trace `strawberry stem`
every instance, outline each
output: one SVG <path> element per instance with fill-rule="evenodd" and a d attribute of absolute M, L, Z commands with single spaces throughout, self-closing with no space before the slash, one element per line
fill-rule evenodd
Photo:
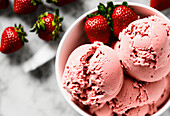
<path fill-rule="evenodd" d="M 128 3 L 125 1 L 121 4 L 128 7 Z"/>
<path fill-rule="evenodd" d="M 40 29 L 41 30 L 45 30 L 45 23 L 44 19 L 41 18 L 48 16 L 47 15 L 50 13 L 46 12 L 42 14 L 38 17 L 38 19 L 34 25 L 32 30 L 29 31 L 31 32 L 35 32 L 35 30 L 37 34 L 38 33 Z"/>
<path fill-rule="evenodd" d="M 53 21 L 52 20 L 52 25 L 56 27 L 55 28 L 53 32 L 52 31 L 53 38 L 52 36 L 52 40 L 56 40 L 59 36 L 59 33 L 63 31 L 61 23 L 63 21 L 63 17 L 59 17 L 59 9 L 56 9 L 55 12 L 54 17 L 55 17 Z"/>
<path fill-rule="evenodd" d="M 18 27 L 15 23 L 14 25 L 14 28 L 15 30 L 18 34 L 18 36 L 21 40 L 24 46 L 24 42 L 28 42 L 28 40 L 24 37 L 27 36 L 27 34 L 24 30 L 22 25 L 20 23 Z"/>
<path fill-rule="evenodd" d="M 58 0 L 46 0 L 47 3 L 58 3 Z"/>
<path fill-rule="evenodd" d="M 52 32 L 51 34 L 53 35 L 52 40 L 56 40 L 57 37 L 58 39 L 59 33 L 63 31 L 61 23 L 63 21 L 63 17 L 59 17 L 59 9 L 56 9 L 54 15 L 54 20 L 52 22 L 52 26 L 55 26 L 55 28 Z M 38 17 L 38 19 L 34 25 L 32 30 L 30 30 L 30 32 L 34 32 L 39 33 L 40 30 L 45 30 L 46 28 L 44 19 L 41 18 L 48 16 L 47 15 L 50 13 L 46 12 L 42 14 Z"/>
<path fill-rule="evenodd" d="M 39 4 L 42 4 L 42 1 L 40 0 L 31 0 L 31 3 L 35 6 Z"/>
<path fill-rule="evenodd" d="M 99 2 L 98 9 L 99 14 L 105 17 L 106 13 L 106 6 L 105 8 L 104 4 L 100 3 Z"/>
<path fill-rule="evenodd" d="M 105 5 L 101 3 L 99 3 L 98 8 L 98 14 L 102 15 L 103 16 L 109 21 L 107 23 L 110 27 L 112 32 L 113 30 L 113 23 L 112 14 L 115 8 L 115 4 L 114 6 L 113 2 L 109 1 L 111 2 L 107 2 L 107 7 L 105 7 Z"/>

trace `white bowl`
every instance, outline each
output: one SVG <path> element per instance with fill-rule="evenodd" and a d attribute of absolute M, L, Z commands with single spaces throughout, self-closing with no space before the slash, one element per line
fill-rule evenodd
<path fill-rule="evenodd" d="M 78 18 L 69 28 L 64 35 L 59 45 L 56 57 L 55 67 L 56 69 L 56 76 L 58 85 L 61 92 L 68 103 L 78 112 L 82 115 L 85 116 L 90 115 L 84 111 L 73 102 L 72 103 L 71 97 L 63 88 L 62 80 L 61 80 L 64 70 L 66 62 L 69 56 L 74 49 L 83 44 L 87 42 L 87 40 L 83 27 L 84 20 L 87 15 L 96 11 L 97 11 L 97 8 L 96 8 L 87 12 Z M 165 15 L 158 11 L 148 6 L 142 4 L 130 2 L 128 2 L 129 6 L 130 6 L 141 16 L 145 17 L 151 15 L 156 15 L 161 17 L 170 22 L 168 18 Z M 160 115 L 166 110 L 167 110 L 170 105 L 170 99 L 163 108 L 162 108 L 156 113 L 153 115 L 156 116 Z M 121 2 L 114 2 L 114 4 L 121 4 Z"/>

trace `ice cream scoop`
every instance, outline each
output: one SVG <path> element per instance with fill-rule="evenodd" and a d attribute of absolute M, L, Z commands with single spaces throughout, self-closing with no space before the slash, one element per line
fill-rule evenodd
<path fill-rule="evenodd" d="M 106 104 L 103 104 L 99 106 L 90 106 L 89 109 L 90 114 L 94 116 L 113 116 L 114 114 L 114 113 L 110 107 L 109 107 L 108 103 L 104 103 Z"/>
<path fill-rule="evenodd" d="M 160 18 L 156 16 L 151 16 L 151 17 L 138 20 L 137 20 L 133 22 L 125 29 L 119 34 L 120 45 L 120 49 L 118 50 L 120 58 L 124 67 L 126 72 L 132 77 L 141 81 L 152 82 L 160 80 L 167 75 L 170 70 L 170 47 L 169 43 L 170 37 L 170 26 L 167 22 Z"/>
<path fill-rule="evenodd" d="M 159 110 L 161 108 L 167 103 L 170 98 L 170 85 L 169 87 L 170 83 L 170 73 L 164 78 L 166 79 L 164 92 L 163 93 L 157 101 L 157 102 L 152 105 L 155 107 L 156 111 L 155 112 Z"/>
<path fill-rule="evenodd" d="M 141 106 L 134 108 L 133 108 L 129 110 L 124 114 L 127 116 L 146 116 L 144 115 L 148 114 L 150 106 L 148 105 L 143 105 L 145 106 Z"/>
<path fill-rule="evenodd" d="M 105 102 L 110 100 L 116 96 L 120 90 L 123 84 L 123 70 L 122 70 L 118 55 L 117 54 L 113 49 L 99 42 L 95 42 L 94 44 L 85 44 L 81 46 L 80 46 L 73 51 L 69 57 L 65 67 L 65 70 L 62 78 L 64 87 L 72 96 L 73 98 L 77 99 L 85 105 L 93 105 L 99 103 L 105 103 Z"/>
<path fill-rule="evenodd" d="M 137 81 L 134 79 L 126 75 L 125 74 L 124 81 L 122 88 L 116 97 L 109 102 L 110 106 L 113 110 L 113 112 L 120 114 L 123 114 L 130 109 L 145 105 L 150 104 L 157 103 L 155 102 L 159 99 L 163 92 L 166 85 L 165 86 L 165 81 L 167 81 L 163 78 L 162 80 L 154 82 L 149 83 L 147 82 Z"/>

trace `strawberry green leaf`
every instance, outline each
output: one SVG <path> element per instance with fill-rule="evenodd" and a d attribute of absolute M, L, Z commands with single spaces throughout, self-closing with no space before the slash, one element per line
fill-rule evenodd
<path fill-rule="evenodd" d="M 29 31 L 31 32 L 35 32 L 36 30 L 35 26 L 34 28 Z"/>
<path fill-rule="evenodd" d="M 100 13 L 103 17 L 106 13 L 106 7 L 103 5 L 105 4 L 99 3 L 98 8 L 99 15 Z"/>
<path fill-rule="evenodd" d="M 31 3 L 35 6 L 39 4 L 42 4 L 42 1 L 40 0 L 31 0 Z"/>
<path fill-rule="evenodd" d="M 15 25 L 14 23 L 14 27 L 17 27 L 16 23 Z"/>
<path fill-rule="evenodd" d="M 63 31 L 61 23 L 63 21 L 63 17 L 59 17 L 59 9 L 56 9 L 54 14 L 54 18 L 52 22 L 52 26 L 53 26 L 56 28 L 49 34 L 56 37 L 54 38 L 58 37 L 55 35 L 57 35 L 62 31 Z M 49 16 L 47 15 L 52 13 L 44 12 L 46 13 L 41 14 L 38 18 L 38 19 L 35 24 L 34 23 L 32 30 L 31 28 L 30 32 L 36 32 L 37 34 L 41 31 L 43 30 L 46 31 L 46 22 L 45 22 L 43 17 Z"/>
<path fill-rule="evenodd" d="M 51 3 L 53 1 L 51 0 L 46 0 L 47 3 Z"/>
<path fill-rule="evenodd" d="M 24 42 L 28 42 L 28 41 L 25 37 Z"/>
<path fill-rule="evenodd" d="M 20 23 L 19 25 L 19 29 L 23 28 L 22 27 Z"/>
<path fill-rule="evenodd" d="M 54 20 L 52 22 L 52 26 L 55 26 L 56 24 Z"/>
<path fill-rule="evenodd" d="M 135 10 L 131 7 L 127 5 L 129 4 L 125 1 L 121 3 L 123 4 L 122 5 L 126 6 L 133 10 Z M 119 4 L 119 6 L 120 6 L 120 5 Z"/>
<path fill-rule="evenodd" d="M 61 16 L 61 18 L 57 17 L 55 17 L 55 21 L 54 19 L 52 23 L 55 24 L 55 28 L 52 33 L 53 37 L 52 36 L 52 40 L 57 40 L 55 39 L 59 37 L 59 33 L 63 31 L 61 23 L 63 19 Z"/>
<path fill-rule="evenodd" d="M 26 36 L 27 36 L 27 33 L 24 32 L 23 35 Z"/>
<path fill-rule="evenodd" d="M 21 40 L 24 46 L 24 42 L 28 42 L 28 40 L 24 37 L 27 36 L 26 32 L 24 30 L 22 25 L 20 23 L 18 27 L 15 23 L 14 25 L 14 28 L 15 30 L 18 34 L 18 36 Z"/>
<path fill-rule="evenodd" d="M 114 32 L 113 28 L 110 28 L 112 32 L 113 30 Z"/>
<path fill-rule="evenodd" d="M 60 17 L 59 20 L 61 23 L 63 21 L 63 17 Z"/>
<path fill-rule="evenodd" d="M 43 30 L 45 30 L 45 26 L 42 20 L 40 23 L 40 28 Z"/>
<path fill-rule="evenodd" d="M 59 9 L 56 9 L 55 11 L 55 15 L 53 15 L 58 17 L 59 15 Z"/>
<path fill-rule="evenodd" d="M 112 3 L 114 2 L 107 2 L 107 14 L 111 15 L 113 12 L 115 8 L 114 4 Z"/>
<path fill-rule="evenodd" d="M 125 1 L 121 4 L 128 7 L 128 3 Z"/>
<path fill-rule="evenodd" d="M 58 3 L 58 0 L 46 0 L 47 3 Z"/>
<path fill-rule="evenodd" d="M 37 26 L 40 30 L 40 23 L 37 23 Z"/>
<path fill-rule="evenodd" d="M 45 16 L 44 15 L 44 14 L 42 14 L 37 18 L 40 19 Z"/>
<path fill-rule="evenodd" d="M 96 12 L 92 14 L 88 14 L 86 18 L 86 20 L 89 18 L 96 16 L 100 15 L 98 14 L 100 13 Z"/>
<path fill-rule="evenodd" d="M 48 12 L 45 12 L 43 17 L 46 17 L 48 14 Z"/>

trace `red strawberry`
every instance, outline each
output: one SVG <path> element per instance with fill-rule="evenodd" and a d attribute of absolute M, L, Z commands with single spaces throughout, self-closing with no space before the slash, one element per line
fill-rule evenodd
<path fill-rule="evenodd" d="M 20 14 L 27 14 L 32 12 L 36 10 L 38 6 L 39 3 L 40 5 L 41 1 L 42 0 L 14 0 L 14 9 L 15 13 Z"/>
<path fill-rule="evenodd" d="M 24 36 L 28 36 L 27 35 L 24 31 L 22 26 L 20 24 L 18 28 L 15 24 L 15 27 L 7 27 L 4 31 L 2 35 L 1 42 L 0 50 L 1 52 L 6 54 L 14 52 L 21 48 L 24 44 L 24 42 L 28 42 L 28 40 L 24 38 L 26 37 Z"/>
<path fill-rule="evenodd" d="M 46 0 L 46 2 L 50 3 L 54 3 L 58 6 L 62 6 L 75 1 L 77 0 Z"/>
<path fill-rule="evenodd" d="M 160 11 L 165 9 L 170 8 L 170 0 L 151 0 L 150 2 L 150 6 Z"/>
<path fill-rule="evenodd" d="M 107 19 L 101 15 L 96 16 L 92 17 L 91 17 L 87 19 L 84 25 L 84 28 L 88 38 L 92 43 L 95 41 L 100 41 L 104 43 L 107 43 L 110 37 L 111 33 L 111 31 L 109 25 L 107 23 Z"/>
<path fill-rule="evenodd" d="M 121 6 L 117 6 L 114 10 L 112 16 L 113 20 L 113 24 L 114 34 L 117 38 L 118 37 L 120 32 L 125 28 L 132 22 L 138 19 L 138 15 L 131 9 L 128 7 L 124 5 L 119 5 Z"/>
<path fill-rule="evenodd" d="M 4 9 L 8 7 L 9 3 L 9 0 L 0 0 L 0 9 Z"/>
<path fill-rule="evenodd" d="M 57 8 L 54 15 L 50 13 L 46 12 L 43 14 L 42 14 L 38 17 L 38 21 L 34 24 L 33 30 L 30 31 L 32 32 L 36 31 L 41 39 L 45 40 L 46 41 L 55 40 L 58 36 L 61 31 L 62 31 L 62 27 L 61 23 L 63 19 L 62 16 L 60 19 L 59 15 L 59 11 Z"/>

